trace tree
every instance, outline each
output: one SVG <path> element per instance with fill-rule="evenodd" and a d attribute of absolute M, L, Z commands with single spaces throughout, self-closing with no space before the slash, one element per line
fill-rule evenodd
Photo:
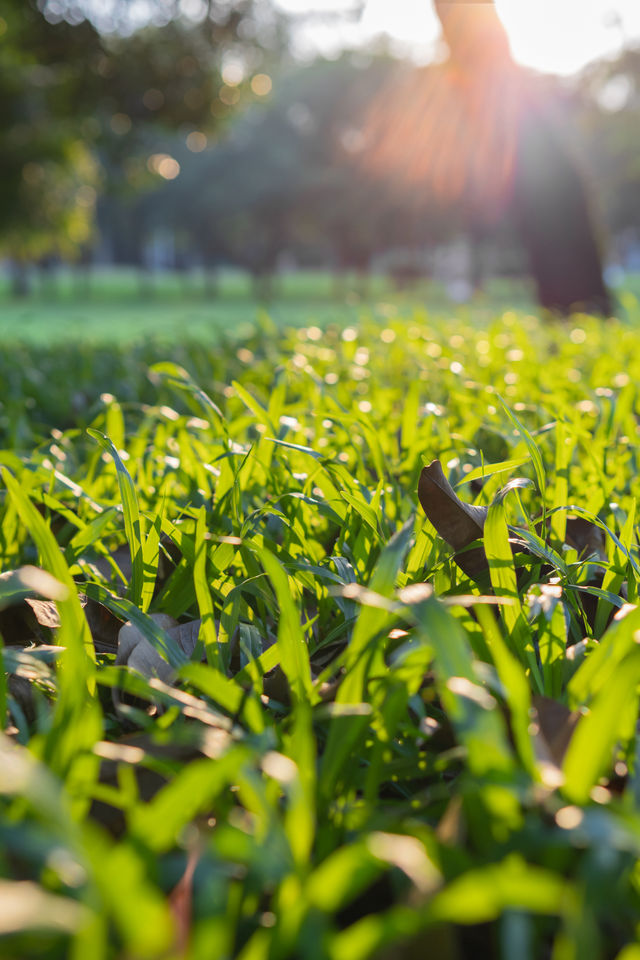
<path fill-rule="evenodd" d="M 0 73 L 0 181 L 3 193 L 0 209 L 0 249 L 13 258 L 15 291 L 24 293 L 26 280 L 24 270 L 26 262 L 54 252 L 69 254 L 88 239 L 91 227 L 91 213 L 95 197 L 96 165 L 83 139 L 83 132 L 74 115 L 72 104 L 78 88 L 75 67 L 63 57 L 64 51 L 76 49 L 79 53 L 94 41 L 93 30 L 87 24 L 77 30 L 64 23 L 53 32 L 33 3 L 7 0 L 0 25 L 3 35 L 3 69 Z"/>
<path fill-rule="evenodd" d="M 619 235 L 626 232 L 635 234 L 637 244 L 640 221 L 640 160 L 640 48 L 623 50 L 619 57 L 595 62 L 583 73 L 576 96 L 578 107 L 577 112 L 592 167 L 599 186 L 600 204 L 610 232 Z"/>
<path fill-rule="evenodd" d="M 434 0 L 449 50 L 449 60 L 399 78 L 381 92 L 371 110 L 366 130 L 371 144 L 367 161 L 380 177 L 402 178 L 418 200 L 425 191 L 437 202 L 461 213 L 471 234 L 484 233 L 511 216 L 527 254 L 542 306 L 565 313 L 577 306 L 607 312 L 610 301 L 603 282 L 601 260 L 588 194 L 564 130 L 567 120 L 553 87 L 516 66 L 511 57 L 506 34 L 491 0 L 462 3 Z"/>
<path fill-rule="evenodd" d="M 0 245 L 19 263 L 51 253 L 70 256 L 89 241 L 99 158 L 102 162 L 103 189 L 108 192 L 124 182 L 140 187 L 141 152 L 154 140 L 159 143 L 178 127 L 211 133 L 233 112 L 243 96 L 242 85 L 224 79 L 225 58 L 232 54 L 239 68 L 251 70 L 269 55 L 269 47 L 282 43 L 282 18 L 269 14 L 270 5 L 262 0 L 204 4 L 197 19 L 185 15 L 181 3 L 148 3 L 145 24 L 130 20 L 135 6 L 117 0 L 99 5 L 47 0 L 6 0 L 1 23 L 4 68 L 0 77 L 0 166 L 4 194 L 0 215 Z M 258 22 L 264 28 L 259 40 L 256 36 Z"/>
<path fill-rule="evenodd" d="M 468 165 L 484 151 L 484 166 L 476 167 L 481 183 L 495 183 L 495 169 L 504 177 L 503 189 L 510 202 L 543 307 L 566 313 L 577 307 L 607 312 L 611 305 L 603 280 L 601 260 L 587 193 L 557 115 L 556 101 L 512 61 L 506 33 L 492 3 L 451 5 L 443 0 L 435 0 L 435 5 L 450 52 L 448 68 L 458 82 L 452 92 L 464 114 L 464 122 L 472 131 L 473 151 L 463 161 Z M 506 103 L 503 98 L 505 89 L 513 91 Z M 506 121 L 495 116 L 501 108 Z"/>
<path fill-rule="evenodd" d="M 166 214 L 184 231 L 192 233 L 200 250 L 209 252 L 213 258 L 229 260 L 249 270 L 263 289 L 280 253 L 287 250 L 307 262 L 333 262 L 339 270 L 354 269 L 364 275 L 374 254 L 390 242 L 390 225 L 414 218 L 416 205 L 412 198 L 409 203 L 364 173 L 353 159 L 363 145 L 359 126 L 368 102 L 395 64 L 386 57 L 368 61 L 347 55 L 336 61 L 318 61 L 308 66 L 293 68 L 280 77 L 269 105 L 255 106 L 237 119 L 228 137 L 195 158 L 184 155 L 181 177 L 157 196 Z"/>

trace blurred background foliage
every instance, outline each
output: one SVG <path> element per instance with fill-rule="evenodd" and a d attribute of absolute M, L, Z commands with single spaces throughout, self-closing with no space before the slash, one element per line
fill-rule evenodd
<path fill-rule="evenodd" d="M 292 21 L 265 0 L 237 2 L 149 2 L 141 6 L 117 0 L 101 4 L 63 0 L 4 0 L 0 22 L 0 169 L 1 173 L 0 248 L 12 273 L 14 294 L 27 293 L 32 266 L 51 271 L 61 260 L 90 264 L 128 264 L 143 269 L 205 270 L 213 293 L 217 268 L 231 265 L 249 272 L 261 297 L 269 294 L 271 277 L 281 268 L 306 266 L 358 271 L 385 270 L 401 284 L 437 270 L 438 251 L 455 241 L 465 243 L 470 285 L 477 288 L 486 274 L 523 275 L 528 269 L 508 210 L 492 217 L 490 224 L 470 223 L 463 197 L 444 200 L 427 184 L 420 188 L 400 169 L 381 171 L 366 160 L 373 146 L 369 118 L 384 103 L 382 122 L 402 127 L 402 102 L 384 91 L 425 88 L 441 65 L 420 66 L 394 57 L 382 41 L 326 59 L 300 61 L 291 52 Z M 619 57 L 596 61 L 574 77 L 532 76 L 531 80 L 555 105 L 557 121 L 592 191 L 609 265 L 633 269 L 639 256 L 638 115 L 640 108 L 640 50 L 627 48 Z"/>

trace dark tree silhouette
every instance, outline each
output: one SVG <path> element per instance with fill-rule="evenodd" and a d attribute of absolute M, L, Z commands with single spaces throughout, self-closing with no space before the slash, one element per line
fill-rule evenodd
<path fill-rule="evenodd" d="M 368 147 L 362 163 L 381 178 L 392 178 L 417 199 L 426 194 L 444 209 L 461 216 L 471 236 L 481 236 L 510 217 L 528 257 L 541 305 L 564 314 L 578 307 L 607 313 L 611 304 L 602 278 L 602 267 L 588 193 L 566 131 L 557 85 L 517 66 L 512 59 L 507 37 L 492 0 L 433 0 L 449 52 L 448 60 L 418 70 L 400 72 L 374 100 L 365 124 Z"/>
<path fill-rule="evenodd" d="M 576 307 L 605 312 L 610 309 L 610 300 L 603 281 L 601 261 L 587 191 L 576 162 L 556 116 L 555 99 L 513 63 L 505 31 L 494 8 L 493 0 L 459 3 L 454 0 L 435 0 L 435 6 L 450 53 L 449 68 L 457 78 L 457 94 L 469 119 L 479 130 L 495 122 L 488 112 L 495 103 L 494 86 L 510 85 L 516 96 L 506 117 L 514 126 L 511 142 L 513 162 L 510 172 L 510 198 L 520 235 L 528 254 L 541 305 L 564 313 Z M 478 103 L 486 103 L 486 111 L 478 110 Z"/>

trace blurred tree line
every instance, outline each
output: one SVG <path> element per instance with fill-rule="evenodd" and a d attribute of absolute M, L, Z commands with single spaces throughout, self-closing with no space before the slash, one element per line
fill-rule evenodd
<path fill-rule="evenodd" d="M 143 20 L 135 19 L 141 6 L 125 0 L 4 0 L 0 12 L 0 253 L 11 259 L 16 293 L 26 290 L 26 265 L 37 262 L 45 266 L 59 259 L 91 259 L 96 245 L 96 207 L 113 204 L 133 213 L 137 197 L 154 188 L 157 168 L 147 166 L 148 157 L 179 130 L 216 132 L 234 112 L 244 94 L 242 86 L 227 87 L 224 79 L 225 63 L 251 75 L 283 54 L 287 46 L 285 21 L 275 13 L 268 0 L 146 0 Z M 118 244 L 124 258 L 139 256 L 135 222 L 122 225 Z"/>
<path fill-rule="evenodd" d="M 283 256 L 296 265 L 332 267 L 338 279 L 344 271 L 357 271 L 364 279 L 372 263 L 382 263 L 402 283 L 426 272 L 430 252 L 468 230 L 463 210 L 398 175 L 382 176 L 366 162 L 372 145 L 366 120 L 372 106 L 400 76 L 404 85 L 433 68 L 399 63 L 383 51 L 346 53 L 337 60 L 298 64 L 289 55 L 288 23 L 264 0 L 225 2 L 210 0 L 155 0 L 143 25 L 131 20 L 134 6 L 119 0 L 92 5 L 88 0 L 5 0 L 0 21 L 0 165 L 3 200 L 0 206 L 0 250 L 13 264 L 16 292 L 25 289 L 25 266 L 69 260 L 206 268 L 213 293 L 217 266 L 234 265 L 250 272 L 259 295 L 264 296 Z M 595 188 L 600 217 L 608 234 L 637 244 L 640 225 L 638 114 L 640 107 L 640 51 L 627 50 L 618 60 L 597 63 L 574 81 L 539 80 L 556 88 L 563 110 L 580 135 L 579 148 Z M 507 214 L 486 229 L 480 224 L 472 230 L 474 283 L 480 280 L 487 249 L 498 251 L 500 270 L 525 271 Z"/>

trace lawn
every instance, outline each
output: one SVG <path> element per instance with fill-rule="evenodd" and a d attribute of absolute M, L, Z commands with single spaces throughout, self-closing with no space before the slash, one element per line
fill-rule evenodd
<path fill-rule="evenodd" d="M 223 331 L 242 339 L 250 335 L 261 309 L 255 302 L 249 278 L 240 272 L 223 269 L 217 277 L 214 291 L 207 288 L 204 277 L 195 271 L 181 275 L 175 273 L 141 274 L 131 270 L 97 268 L 87 277 L 68 269 L 34 284 L 31 296 L 22 299 L 9 297 L 8 278 L 0 276 L 0 336 L 5 343 L 18 341 L 47 347 L 54 343 L 88 343 L 103 345 L 141 343 L 150 339 L 181 343 L 186 338 L 212 344 Z M 284 274 L 274 280 L 272 301 L 267 305 L 271 321 L 280 327 L 355 322 L 363 311 L 380 318 L 427 302 L 440 313 L 447 312 L 452 306 L 442 285 L 427 280 L 399 293 L 387 278 L 376 274 L 364 282 L 352 273 L 339 280 L 327 273 L 310 271 Z M 497 310 L 516 303 L 521 310 L 534 309 L 530 288 L 517 280 L 496 280 L 488 282 L 486 291 L 476 297 L 472 309 L 474 317 L 488 319 Z M 467 315 L 470 308 L 458 307 Z"/>
<path fill-rule="evenodd" d="M 629 295 L 621 318 L 603 321 L 582 314 L 554 324 L 487 299 L 471 308 L 427 308 L 388 292 L 363 305 L 285 297 L 265 313 L 243 298 L 136 303 L 130 296 L 74 306 L 72 301 L 9 303 L 1 321 L 11 329 L 1 356 L 0 620 L 5 678 L 0 685 L 0 956 L 19 957 L 367 960 L 371 958 L 638 960 L 640 904 L 640 776 L 636 728 L 640 675 L 637 538 L 640 310 Z"/>

